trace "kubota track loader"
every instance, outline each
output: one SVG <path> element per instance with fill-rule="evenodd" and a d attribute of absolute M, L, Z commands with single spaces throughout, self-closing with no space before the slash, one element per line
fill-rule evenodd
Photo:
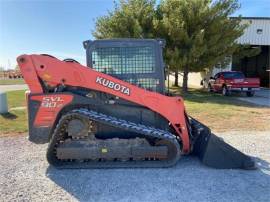
<path fill-rule="evenodd" d="M 100 168 L 123 167 L 167 167 L 175 165 L 178 161 L 181 155 L 194 154 L 198 156 L 204 164 L 217 168 L 234 168 L 251 169 L 255 167 L 252 159 L 229 145 L 211 133 L 210 129 L 186 114 L 182 97 L 170 97 L 165 95 L 165 79 L 164 66 L 162 58 L 162 51 L 163 41 L 157 40 L 116 39 L 110 40 L 84 41 L 84 46 L 86 50 L 87 66 L 80 65 L 76 60 L 68 59 L 61 61 L 49 55 L 22 55 L 16 58 L 25 80 L 31 92 L 27 94 L 29 123 L 29 140 L 35 143 L 48 143 L 47 159 L 50 164 L 59 168 Z"/>

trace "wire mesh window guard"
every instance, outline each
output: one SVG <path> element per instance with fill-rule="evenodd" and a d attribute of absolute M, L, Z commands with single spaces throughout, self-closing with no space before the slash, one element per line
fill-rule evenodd
<path fill-rule="evenodd" d="M 112 75 L 131 74 L 131 78 L 123 80 L 136 85 L 142 88 L 153 91 L 157 91 L 157 86 L 159 83 L 159 79 L 147 78 L 140 78 L 134 79 L 132 75 L 138 74 L 151 73 L 155 73 L 155 57 L 154 48 L 150 46 L 136 46 L 132 47 L 113 47 L 97 48 L 92 51 L 92 68 L 100 72 Z"/>
<path fill-rule="evenodd" d="M 104 73 L 111 74 L 131 74 L 146 73 L 150 73 L 154 72 L 155 65 L 155 61 L 154 50 L 152 47 L 146 46 L 144 47 L 121 47 L 99 48 L 95 49 L 92 53 L 92 67 L 96 70 Z"/>

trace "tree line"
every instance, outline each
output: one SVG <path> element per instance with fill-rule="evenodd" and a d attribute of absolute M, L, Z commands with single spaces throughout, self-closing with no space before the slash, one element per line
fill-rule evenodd
<path fill-rule="evenodd" d="M 236 39 L 243 35 L 244 29 L 249 25 L 241 23 L 241 16 L 231 19 L 230 17 L 240 6 L 237 0 L 162 0 L 158 2 L 154 0 L 121 0 L 114 4 L 114 9 L 103 16 L 97 18 L 95 29 L 92 34 L 98 39 L 111 38 L 161 38 L 166 40 L 166 46 L 164 52 L 164 57 L 168 68 L 175 73 L 175 80 L 174 85 L 178 86 L 178 74 L 180 71 L 183 75 L 183 83 L 182 88 L 185 93 L 188 89 L 188 76 L 189 72 L 198 72 L 213 68 L 217 63 L 222 64 L 226 64 L 230 55 L 244 52 L 249 55 L 257 54 L 258 50 L 249 49 L 247 45 L 238 45 Z M 246 56 L 242 54 L 242 57 Z"/>

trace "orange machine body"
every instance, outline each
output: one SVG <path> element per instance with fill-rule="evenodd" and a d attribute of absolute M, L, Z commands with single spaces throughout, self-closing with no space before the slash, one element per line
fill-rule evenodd
<path fill-rule="evenodd" d="M 146 107 L 158 113 L 168 120 L 171 125 L 176 131 L 176 135 L 180 137 L 183 147 L 182 149 L 183 153 L 189 153 L 191 149 L 190 146 L 190 140 L 186 120 L 184 103 L 182 97 L 170 97 L 143 89 L 126 82 L 84 66 L 74 62 L 64 62 L 52 57 L 41 55 L 20 55 L 17 60 L 24 78 L 30 89 L 32 95 L 38 94 L 32 98 L 44 103 L 39 110 L 39 115 L 35 121 L 36 124 L 47 123 L 54 121 L 58 113 L 64 105 L 68 104 L 72 100 L 72 96 L 62 96 L 55 93 L 52 94 L 46 98 L 42 97 L 43 89 L 40 80 L 41 80 L 51 87 L 56 87 L 60 85 L 79 87 L 99 91 L 113 95 L 129 101 Z M 51 115 L 46 117 L 46 113 Z"/>

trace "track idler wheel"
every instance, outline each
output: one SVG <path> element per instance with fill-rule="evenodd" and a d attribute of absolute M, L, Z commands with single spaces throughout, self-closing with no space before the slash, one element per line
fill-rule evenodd
<path fill-rule="evenodd" d="M 155 143 L 156 146 L 166 146 L 167 148 L 168 153 L 167 154 L 167 158 L 161 158 L 159 159 L 171 161 L 177 159 L 176 161 L 178 161 L 181 155 L 179 151 L 180 151 L 172 142 L 164 140 L 160 140 Z"/>
<path fill-rule="evenodd" d="M 89 120 L 80 118 L 81 119 L 77 118 L 72 120 L 68 123 L 67 132 L 68 130 L 68 135 L 75 139 L 77 138 L 81 138 L 86 137 L 88 136 L 88 132 L 90 127 L 89 122 Z"/>

